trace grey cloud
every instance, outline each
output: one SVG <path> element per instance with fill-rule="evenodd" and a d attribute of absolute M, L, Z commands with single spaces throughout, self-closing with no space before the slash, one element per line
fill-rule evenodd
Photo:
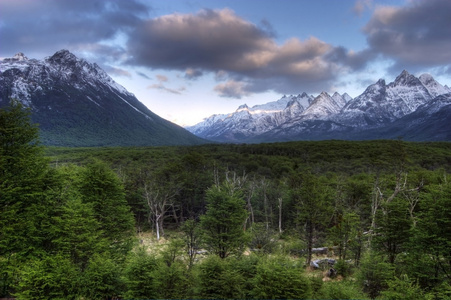
<path fill-rule="evenodd" d="M 218 81 L 223 81 L 227 80 L 227 79 L 229 76 L 228 72 L 227 72 L 223 70 L 217 70 L 215 73 L 215 80 Z"/>
<path fill-rule="evenodd" d="M 136 74 L 146 79 L 151 79 L 149 76 L 144 73 L 140 72 L 136 72 Z"/>
<path fill-rule="evenodd" d="M 268 24 L 261 28 L 241 18 L 228 8 L 221 10 L 203 10 L 196 14 L 173 14 L 145 21 L 132 32 L 127 46 L 131 57 L 127 62 L 133 65 L 141 65 L 156 69 L 194 70 L 227 73 L 228 82 L 219 85 L 215 90 L 224 96 L 238 97 L 253 91 L 263 91 L 271 89 L 284 93 L 288 90 L 315 91 L 318 86 L 326 84 L 346 70 L 362 67 L 366 53 L 351 53 L 342 48 L 337 48 L 314 37 L 302 41 L 296 38 L 291 39 L 280 45 L 276 44 L 271 33 L 268 33 Z M 245 86 L 236 84 L 243 76 L 247 82 Z"/>
<path fill-rule="evenodd" d="M 353 8 L 353 11 L 356 15 L 361 16 L 365 10 L 372 8 L 373 4 L 373 0 L 357 0 Z"/>
<path fill-rule="evenodd" d="M 357 52 L 350 51 L 343 47 L 339 46 L 330 51 L 326 56 L 328 61 L 334 62 L 348 66 L 354 70 L 359 70 L 363 68 L 371 61 L 376 58 L 377 54 L 373 51 L 371 49 L 367 49 Z"/>
<path fill-rule="evenodd" d="M 269 35 L 267 36 L 273 37 L 277 37 L 277 33 L 274 27 L 273 26 L 270 22 L 270 21 L 266 19 L 262 19 L 260 22 L 262 30 L 263 30 Z"/>
<path fill-rule="evenodd" d="M 217 85 L 214 89 L 221 97 L 232 98 L 241 99 L 241 97 L 249 95 L 248 87 L 246 83 L 240 81 L 230 80 L 229 81 Z"/>
<path fill-rule="evenodd" d="M 158 83 L 152 84 L 147 87 L 147 89 L 155 89 L 166 92 L 174 94 L 179 94 L 177 95 L 183 94 L 181 93 L 187 89 L 185 87 L 181 87 L 177 89 L 169 88 L 163 83 L 165 83 L 169 82 L 169 80 L 167 76 L 159 74 L 157 74 L 156 77 Z"/>
<path fill-rule="evenodd" d="M 28 0 L 19 1 L 5 0 L 0 2 L 0 9 L 2 13 L 2 26 L 0 26 L 0 36 L 9 43 L 2 43 L 1 51 L 7 53 L 14 53 L 31 47 L 36 55 L 50 55 L 55 51 L 65 48 L 72 50 L 78 48 L 100 45 L 99 41 L 113 39 L 118 33 L 127 31 L 138 24 L 142 18 L 147 16 L 147 8 L 137 0 L 123 1 L 119 0 L 99 1 L 48 0 L 44 2 Z"/>
<path fill-rule="evenodd" d="M 423 67 L 433 67 L 443 65 L 450 65 L 451 59 L 451 52 L 443 49 L 451 49 L 451 1 L 447 0 L 416 0 L 408 3 L 408 5 L 403 7 L 381 6 L 377 7 L 371 19 L 364 28 L 364 32 L 367 36 L 368 43 L 372 51 L 382 54 L 386 57 L 394 59 L 396 63 L 393 68 L 414 70 Z"/>
<path fill-rule="evenodd" d="M 146 88 L 151 89 L 155 89 L 170 93 L 179 95 L 183 93 L 182 92 L 186 90 L 186 88 L 185 87 L 181 87 L 177 89 L 172 89 L 167 87 L 163 84 L 161 82 L 159 83 L 150 85 Z"/>
<path fill-rule="evenodd" d="M 158 81 L 161 82 L 167 82 L 168 80 L 167 76 L 159 74 L 156 75 Z"/>
<path fill-rule="evenodd" d="M 185 71 L 185 75 L 184 76 L 185 78 L 190 80 L 194 80 L 202 76 L 203 74 L 202 70 L 189 68 Z"/>
<path fill-rule="evenodd" d="M 130 53 L 133 57 L 129 62 L 138 65 L 146 65 L 153 68 L 172 69 L 179 69 L 184 70 L 190 68 L 211 70 L 232 68 L 236 69 L 252 67 L 244 60 L 243 54 L 255 51 L 269 41 L 266 34 L 254 25 L 239 18 L 230 10 L 225 9 L 221 11 L 204 10 L 196 15 L 181 15 L 177 14 L 164 16 L 146 21 L 131 34 L 128 44 Z"/>
<path fill-rule="evenodd" d="M 131 75 L 130 72 L 129 72 L 126 70 L 109 66 L 104 66 L 103 68 L 108 74 L 117 75 L 115 76 L 129 77 L 130 79 Z"/>

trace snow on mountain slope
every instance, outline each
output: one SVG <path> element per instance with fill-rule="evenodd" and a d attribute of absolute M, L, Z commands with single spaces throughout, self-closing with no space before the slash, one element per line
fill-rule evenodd
<path fill-rule="evenodd" d="M 336 93 L 331 97 L 327 92 L 323 92 L 318 96 L 317 96 L 307 109 L 303 112 L 302 117 L 303 120 L 310 119 L 326 119 L 330 116 L 339 113 L 343 107 L 346 103 L 345 99 L 340 95 Z"/>
<path fill-rule="evenodd" d="M 105 72 L 96 64 L 92 64 L 83 59 L 79 59 L 73 54 L 67 50 L 60 50 L 50 57 L 48 57 L 43 60 L 29 59 L 22 53 L 18 53 L 12 58 L 6 58 L 0 61 L 0 73 L 10 72 L 22 72 L 22 77 L 14 82 L 14 85 L 11 90 L 11 97 L 19 99 L 26 105 L 30 105 L 30 96 L 36 89 L 43 88 L 37 85 L 37 78 L 45 84 L 53 82 L 70 81 L 78 88 L 82 88 L 89 86 L 96 88 L 100 86 L 107 86 L 118 93 L 133 97 L 133 94 L 129 93 L 125 88 L 118 84 Z"/>
<path fill-rule="evenodd" d="M 435 98 L 436 97 L 447 93 L 451 93 L 451 88 L 444 86 L 439 83 L 429 74 L 422 74 L 419 78 L 420 81 L 423 85 L 428 91 L 431 96 Z"/>
<path fill-rule="evenodd" d="M 419 79 L 404 70 L 395 80 L 387 85 L 383 79 L 371 85 L 359 96 L 348 102 L 344 107 L 340 113 L 333 117 L 333 120 L 342 123 L 352 124 L 353 127 L 378 127 L 393 121 L 413 112 L 421 105 L 426 103 L 433 98 Z"/>
<path fill-rule="evenodd" d="M 236 112 L 225 115 L 215 115 L 187 129 L 199 136 L 219 141 L 236 142 L 277 140 L 281 137 L 285 140 L 309 138 L 317 139 L 334 137 L 334 133 L 359 132 L 373 128 L 381 128 L 414 112 L 420 107 L 422 107 L 438 96 L 451 92 L 451 89 L 440 84 L 427 74 L 423 74 L 418 78 L 404 70 L 394 81 L 388 84 L 382 79 L 371 85 L 358 97 L 352 98 L 346 92 L 342 95 L 335 93 L 331 96 L 324 92 L 314 98 L 304 93 L 297 96 L 284 97 L 276 101 L 252 107 L 242 106 Z"/>
<path fill-rule="evenodd" d="M 416 110 L 420 105 L 424 104 L 433 98 L 428 91 L 424 86 L 419 79 L 404 70 L 392 83 L 388 84 L 386 92 L 386 102 L 396 103 L 400 98 L 408 109 L 395 112 L 396 117 L 400 117 Z M 391 105 L 390 109 L 405 108 L 401 106 Z"/>
<path fill-rule="evenodd" d="M 235 142 L 241 139 L 251 137 L 265 132 L 291 119 L 299 116 L 305 109 L 303 105 L 308 105 L 313 99 L 304 93 L 296 96 L 284 96 L 279 100 L 260 105 L 257 105 L 250 108 L 245 104 L 240 106 L 234 113 L 213 115 L 198 124 L 186 128 L 191 132 L 206 139 L 219 140 L 227 139 Z"/>
<path fill-rule="evenodd" d="M 154 114 L 131 93 L 117 83 L 105 72 L 98 65 L 79 58 L 67 50 L 60 50 L 53 55 L 42 60 L 29 59 L 22 53 L 18 53 L 13 57 L 0 60 L 0 108 L 8 105 L 12 97 L 31 109 L 33 122 L 38 123 L 41 131 L 41 139 L 43 143 L 49 145 L 72 146 L 141 145 L 167 145 L 196 144 L 205 142 L 182 128 Z"/>

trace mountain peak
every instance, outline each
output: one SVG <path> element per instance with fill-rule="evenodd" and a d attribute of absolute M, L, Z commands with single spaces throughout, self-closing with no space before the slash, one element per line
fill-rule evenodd
<path fill-rule="evenodd" d="M 299 105 L 300 104 L 297 100 L 297 99 L 293 97 L 293 98 L 290 99 L 287 104 L 286 107 L 287 108 L 291 107 L 295 105 Z"/>
<path fill-rule="evenodd" d="M 22 62 L 30 60 L 21 52 L 17 52 L 12 58 L 8 58 L 0 59 L 0 62 L 10 63 L 17 62 Z"/>
<path fill-rule="evenodd" d="M 31 109 L 33 123 L 39 123 L 43 144 L 49 145 L 68 146 L 163 145 L 175 145 L 203 143 L 200 139 L 187 132 L 182 128 L 163 119 L 152 112 L 134 96 L 117 83 L 97 65 L 78 58 L 67 50 L 61 50 L 43 60 L 28 59 L 21 53 L 16 54 L 14 58 L 3 59 L 0 63 L 0 108 L 7 106 L 11 97 L 16 99 Z"/>
<path fill-rule="evenodd" d="M 249 110 L 249 106 L 248 108 L 247 104 L 242 104 L 244 105 L 240 105 L 236 111 L 237 112 L 243 111 L 245 110 Z"/>
<path fill-rule="evenodd" d="M 385 79 L 381 79 L 383 78 L 379 79 L 376 83 L 378 85 L 385 86 L 386 84 Z"/>
<path fill-rule="evenodd" d="M 345 92 L 342 96 L 343 99 L 347 102 L 351 101 L 353 99 L 350 95 Z"/>
<path fill-rule="evenodd" d="M 428 84 L 427 83 L 435 81 L 433 77 L 431 77 L 433 76 L 427 73 L 425 73 L 419 76 L 421 77 L 419 77 L 420 81 L 424 84 Z"/>
<path fill-rule="evenodd" d="M 247 113 L 241 105 L 241 112 L 229 114 L 222 122 L 216 122 L 216 118 L 211 118 L 192 127 L 199 136 L 221 142 L 260 142 L 340 138 L 344 139 L 379 138 L 391 137 L 393 131 L 400 130 L 404 126 L 393 127 L 394 122 L 404 123 L 412 113 L 417 113 L 423 118 L 428 118 L 424 110 L 434 103 L 441 107 L 450 104 L 451 89 L 438 83 L 429 75 L 424 75 L 418 78 L 404 70 L 397 78 L 395 82 L 386 83 L 385 79 L 380 79 L 367 87 L 363 93 L 354 98 L 345 93 L 341 94 L 336 92 L 331 96 L 325 91 L 315 97 L 304 93 L 293 96 L 284 95 L 280 100 L 260 105 L 253 106 Z M 435 95 L 444 95 L 440 104 Z M 440 118 L 440 127 L 443 122 L 444 118 Z M 282 111 L 280 108 L 285 102 L 285 106 Z M 418 128 L 420 132 L 424 123 Z"/>
<path fill-rule="evenodd" d="M 23 54 L 25 53 L 20 52 L 18 53 L 16 53 L 13 58 L 14 59 L 20 61 L 28 60 L 28 58 Z"/>
<path fill-rule="evenodd" d="M 407 70 L 403 70 L 399 76 L 401 76 L 405 77 L 410 75 L 410 74 Z"/>
<path fill-rule="evenodd" d="M 412 75 L 408 72 L 405 70 L 403 70 L 401 74 L 395 79 L 394 83 L 399 84 L 408 84 L 413 81 L 412 80 L 416 79 L 416 77 Z"/>
<path fill-rule="evenodd" d="M 67 50 L 63 49 L 58 51 L 53 55 L 48 60 L 53 63 L 63 64 L 68 63 L 73 63 L 78 61 L 78 59 L 74 54 Z"/>
<path fill-rule="evenodd" d="M 436 97 L 442 94 L 445 94 L 451 92 L 451 90 L 446 86 L 444 86 L 439 83 L 429 74 L 422 74 L 419 78 L 419 80 L 428 91 L 431 95 L 432 97 Z"/>
<path fill-rule="evenodd" d="M 75 57 L 75 55 L 68 50 L 66 49 L 62 49 L 58 51 L 52 56 L 54 56 L 71 57 Z"/>

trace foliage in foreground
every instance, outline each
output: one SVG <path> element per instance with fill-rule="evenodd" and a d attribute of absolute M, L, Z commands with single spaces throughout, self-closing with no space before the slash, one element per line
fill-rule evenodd
<path fill-rule="evenodd" d="M 451 184 L 447 178 L 451 167 L 451 145 L 446 143 L 417 144 L 398 141 L 298 143 L 262 145 L 214 145 L 189 148 L 170 148 L 49 150 L 59 153 L 50 164 L 39 145 L 37 128 L 29 122 L 29 114 L 16 102 L 11 107 L 0 111 L 0 296 L 15 296 L 20 299 L 98 299 L 111 297 L 148 298 L 366 298 L 399 299 L 403 297 L 431 299 L 451 298 L 451 230 Z M 309 262 L 318 257 L 313 253 L 316 246 L 339 259 L 335 266 L 339 276 L 327 282 L 322 282 L 327 267 L 311 272 Z M 153 229 L 170 240 L 160 252 L 134 244 L 135 227 L 139 233 L 144 229 Z M 180 238 L 165 235 L 164 228 L 176 228 Z M 205 248 L 211 254 L 203 255 Z"/>

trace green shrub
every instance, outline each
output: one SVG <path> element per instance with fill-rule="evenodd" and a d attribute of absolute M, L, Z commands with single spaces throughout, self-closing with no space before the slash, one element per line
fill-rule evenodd
<path fill-rule="evenodd" d="M 396 277 L 393 279 L 387 282 L 388 286 L 387 290 L 381 292 L 381 299 L 393 300 L 397 300 L 410 299 L 408 300 L 432 299 L 432 295 L 427 299 L 424 294 L 419 285 L 411 280 L 405 275 L 400 277 Z"/>
<path fill-rule="evenodd" d="M 30 261 L 22 267 L 19 273 L 19 279 L 15 287 L 16 293 L 13 295 L 19 299 L 31 299 L 35 300 L 44 299 L 77 299 L 80 286 L 80 276 L 79 271 L 75 265 L 68 258 L 61 255 L 43 257 L 42 259 L 34 259 Z"/>
<path fill-rule="evenodd" d="M 351 275 L 352 273 L 352 265 L 349 263 L 343 260 L 338 260 L 334 265 L 334 269 L 336 270 L 338 275 L 340 275 L 344 277 L 347 277 Z"/>
<path fill-rule="evenodd" d="M 312 291 L 312 295 L 314 299 L 321 298 L 321 291 L 323 284 L 322 276 L 318 276 L 318 275 L 309 278 Z"/>
<path fill-rule="evenodd" d="M 254 223 L 250 229 L 251 235 L 251 240 L 249 244 L 249 247 L 257 252 L 266 253 L 273 253 L 276 248 L 275 235 L 273 230 L 269 229 L 262 223 Z"/>
<path fill-rule="evenodd" d="M 91 258 L 87 267 L 83 275 L 83 284 L 82 289 L 86 299 L 105 299 L 121 295 L 124 287 L 121 277 L 121 268 L 110 258 L 108 256 L 96 254 Z"/>
<path fill-rule="evenodd" d="M 158 292 L 159 298 L 164 299 L 182 299 L 189 298 L 190 294 L 189 287 L 189 276 L 188 271 L 185 265 L 179 261 L 174 262 L 169 265 L 164 261 L 159 261 L 158 268 L 154 272 L 155 285 L 156 285 Z"/>
<path fill-rule="evenodd" d="M 365 297 L 364 293 L 363 293 L 355 282 L 347 281 L 331 281 L 323 284 L 318 298 L 323 299 L 364 299 Z"/>
<path fill-rule="evenodd" d="M 270 257 L 272 258 L 263 259 L 257 267 L 257 273 L 253 281 L 254 283 L 254 288 L 252 293 L 254 298 L 267 299 L 305 299 L 311 297 L 311 286 L 309 280 L 304 275 L 303 267 L 297 262 L 295 262 L 285 257 Z"/>
<path fill-rule="evenodd" d="M 200 298 L 214 299 L 221 298 L 244 298 L 243 289 L 243 285 L 245 280 L 238 270 L 232 268 L 229 259 L 221 259 L 219 256 L 213 255 L 206 258 L 198 267 L 198 293 Z"/>
<path fill-rule="evenodd" d="M 158 298 L 158 289 L 155 277 L 155 271 L 158 267 L 157 259 L 153 256 L 148 254 L 144 248 L 140 248 L 137 252 L 132 254 L 126 264 L 124 273 L 127 290 L 125 294 L 125 298 Z"/>
<path fill-rule="evenodd" d="M 393 278 L 394 272 L 394 267 L 390 264 L 384 261 L 383 257 L 374 253 L 370 253 L 361 261 L 360 269 L 357 275 L 358 280 L 364 292 L 366 293 L 373 299 L 379 296 L 380 292 L 388 288 L 388 281 Z"/>

